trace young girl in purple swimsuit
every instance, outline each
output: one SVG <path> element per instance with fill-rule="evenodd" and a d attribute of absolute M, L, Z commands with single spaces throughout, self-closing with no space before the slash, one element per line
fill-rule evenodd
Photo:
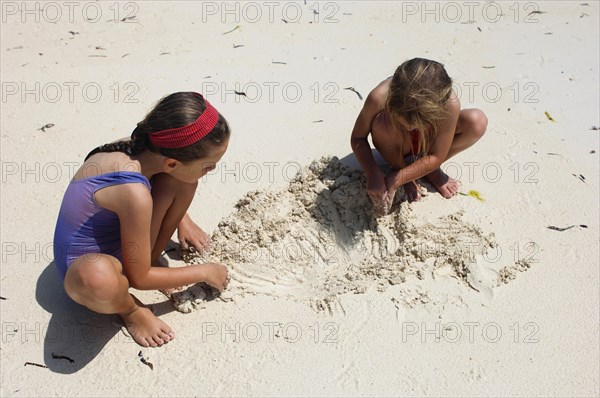
<path fill-rule="evenodd" d="M 207 248 L 208 237 L 186 214 L 194 196 L 199 179 L 214 168 L 227 149 L 230 133 L 226 120 L 199 93 L 179 92 L 163 98 L 132 133 L 131 138 L 104 145 L 91 152 L 68 186 L 61 207 L 54 236 L 54 256 L 59 273 L 64 279 L 64 289 L 73 300 L 95 312 L 107 314 L 119 314 L 135 341 L 143 346 L 158 346 L 175 338 L 172 329 L 129 293 L 129 286 L 140 290 L 171 289 L 190 284 L 204 282 L 221 291 L 227 286 L 228 274 L 225 265 L 212 263 L 173 268 L 157 266 L 159 257 L 177 227 L 180 244 L 184 247 L 189 243 L 201 251 Z"/>

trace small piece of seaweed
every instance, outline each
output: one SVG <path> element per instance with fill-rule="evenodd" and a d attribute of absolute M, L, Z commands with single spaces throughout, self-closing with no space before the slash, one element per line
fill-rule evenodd
<path fill-rule="evenodd" d="M 146 365 L 152 370 L 153 370 L 153 365 L 151 362 L 147 361 L 147 359 L 143 357 L 142 351 L 139 351 L 138 356 L 141 362 Z"/>
<path fill-rule="evenodd" d="M 356 93 L 359 99 L 359 100 L 363 100 L 363 98 L 361 94 L 353 87 L 348 87 L 344 88 L 344 90 L 348 90 L 353 92 Z"/>
<path fill-rule="evenodd" d="M 548 226 L 547 228 L 553 230 L 555 230 L 561 232 L 578 226 L 582 228 L 588 228 L 588 226 L 583 224 L 579 224 L 581 225 L 572 225 L 565 227 Z"/>

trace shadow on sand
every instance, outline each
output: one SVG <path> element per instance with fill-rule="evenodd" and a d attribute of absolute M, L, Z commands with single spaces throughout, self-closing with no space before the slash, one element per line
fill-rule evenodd
<path fill-rule="evenodd" d="M 111 340 L 115 343 L 131 346 L 138 346 L 135 342 L 120 331 L 122 322 L 117 315 L 98 314 L 76 303 L 67 296 L 53 260 L 42 272 L 37 282 L 36 289 L 36 300 L 42 308 L 52 314 L 50 321 L 46 327 L 42 327 L 44 338 L 44 363 L 53 372 L 64 374 L 72 374 L 83 368 L 94 359 Z M 158 316 L 173 311 L 173 305 L 168 301 L 151 305 L 153 312 Z M 61 356 L 67 358 L 55 358 Z"/>

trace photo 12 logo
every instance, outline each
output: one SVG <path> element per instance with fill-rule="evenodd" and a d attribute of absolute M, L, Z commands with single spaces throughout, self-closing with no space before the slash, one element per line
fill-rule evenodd
<path fill-rule="evenodd" d="M 101 342 L 105 343 L 109 341 L 113 343 L 130 344 L 137 344 L 131 337 L 127 336 L 122 333 L 118 333 L 118 329 L 113 326 L 100 325 L 91 322 L 86 324 L 79 323 L 69 324 L 54 322 L 9 321 L 3 320 L 1 326 L 2 344 L 16 344 L 20 345 L 27 344 L 68 344 L 72 345 L 96 343 Z"/>
<path fill-rule="evenodd" d="M 543 13 L 540 9 L 538 4 L 534 2 L 466 1 L 461 2 L 449 1 L 401 1 L 402 23 L 417 21 L 424 23 L 438 23 L 442 22 L 451 23 L 472 23 L 478 21 L 483 21 L 487 23 L 495 23 L 499 22 L 503 19 L 515 23 L 540 23 L 536 15 Z"/>
<path fill-rule="evenodd" d="M 447 174 L 458 180 L 471 183 L 482 180 L 488 183 L 497 183 L 501 181 L 511 182 L 515 184 L 535 184 L 539 183 L 539 175 L 540 167 L 538 163 L 534 162 L 528 162 L 522 163 L 516 162 L 512 162 L 508 164 L 495 162 L 485 162 L 483 163 L 474 161 L 456 162 L 451 160 L 442 165 L 442 170 Z"/>
<path fill-rule="evenodd" d="M 490 343 L 497 343 L 504 339 L 508 339 L 515 343 L 523 343 L 530 344 L 539 342 L 539 332 L 540 328 L 538 324 L 534 322 L 527 322 L 523 324 L 515 322 L 506 328 L 496 322 L 488 322 L 484 323 L 476 322 L 449 322 L 445 323 L 439 322 L 428 323 L 424 322 L 419 323 L 415 322 L 403 322 L 401 329 L 401 339 L 403 343 L 413 342 L 430 343 L 460 343 L 458 342 L 477 343 L 481 342 Z"/>
<path fill-rule="evenodd" d="M 233 182 L 238 183 L 243 182 L 255 184 L 258 183 L 268 183 L 272 184 L 281 179 L 289 183 L 303 173 L 303 168 L 301 164 L 295 161 L 281 162 L 272 161 L 270 162 L 265 161 L 261 162 L 223 162 L 216 163 L 215 168 L 209 172 L 200 179 L 201 184 L 210 181 L 218 180 L 222 183 L 226 183 Z"/>
<path fill-rule="evenodd" d="M 68 182 L 73 178 L 77 171 L 81 168 L 82 178 L 102 174 L 102 168 L 98 163 L 90 161 L 84 163 L 80 162 L 64 162 L 60 163 L 56 162 L 20 162 L 6 161 L 0 162 L 1 170 L 1 180 L 3 184 L 10 183 L 47 183 L 51 184 Z M 123 164 L 115 163 L 111 164 L 108 168 L 111 172 L 124 171 L 129 171 L 134 172 L 138 170 L 137 166 L 135 162 L 128 162 Z"/>
<path fill-rule="evenodd" d="M 17 21 L 23 23 L 52 23 L 67 22 L 72 23 L 84 21 L 90 23 L 96 23 L 103 20 L 111 21 L 115 23 L 138 23 L 139 4 L 136 2 L 118 2 L 90 1 L 86 2 L 70 1 L 59 2 L 49 1 L 1 1 L 2 23 Z"/>
<path fill-rule="evenodd" d="M 340 21 L 336 17 L 339 11 L 339 4 L 336 2 L 326 1 L 313 1 L 308 5 L 306 1 L 302 2 L 287 1 L 285 2 L 274 1 L 256 2 L 252 1 L 224 2 L 202 1 L 201 21 L 205 23 L 212 20 L 216 20 L 222 23 L 250 23 L 267 22 L 272 23 L 276 22 L 293 23 L 298 23 L 304 20 L 307 20 L 312 23 L 336 23 Z"/>
<path fill-rule="evenodd" d="M 339 323 L 331 322 L 315 322 L 307 327 L 303 326 L 296 322 L 278 322 L 271 321 L 267 322 L 236 322 L 232 325 L 225 322 L 202 322 L 200 329 L 203 344 L 213 339 L 219 340 L 223 343 L 229 342 L 238 343 L 242 342 L 251 343 L 263 342 L 274 343 L 278 338 L 288 343 L 297 343 L 301 341 L 308 342 L 329 344 L 338 342 Z"/>
<path fill-rule="evenodd" d="M 56 103 L 63 102 L 74 103 L 79 102 L 96 103 L 105 98 L 115 103 L 138 103 L 139 99 L 136 96 L 139 91 L 139 87 L 137 83 L 133 82 L 115 82 L 108 85 L 93 81 L 81 82 L 74 81 L 60 82 L 47 82 L 3 81 L 1 84 L 1 97 L 2 103 L 14 102 L 27 103 Z"/>
<path fill-rule="evenodd" d="M 201 92 L 209 99 L 214 98 L 219 100 L 224 103 L 230 101 L 237 103 L 245 102 L 248 103 L 297 103 L 304 99 L 315 103 L 330 104 L 338 104 L 340 101 L 341 87 L 335 82 L 312 82 L 309 84 L 303 84 L 293 81 L 266 81 L 260 82 L 256 81 L 225 83 L 227 82 L 218 82 L 206 81 L 201 84 Z"/>
<path fill-rule="evenodd" d="M 515 82 L 508 84 L 503 84 L 495 81 L 481 82 L 473 81 L 457 82 L 453 82 L 452 87 L 458 98 L 465 103 L 483 102 L 490 103 L 496 103 L 504 99 L 514 104 L 521 103 L 527 104 L 532 103 L 539 103 L 539 97 L 540 88 L 537 82 Z M 494 68 L 492 65 L 486 68 Z"/>

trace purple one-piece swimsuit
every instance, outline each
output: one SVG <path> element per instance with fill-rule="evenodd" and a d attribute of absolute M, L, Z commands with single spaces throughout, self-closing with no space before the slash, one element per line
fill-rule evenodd
<path fill-rule="evenodd" d="M 61 205 L 54 236 L 54 259 L 60 276 L 64 279 L 67 269 L 75 259 L 84 254 L 95 253 L 102 253 L 111 255 L 121 260 L 120 222 L 116 213 L 106 209 L 97 204 L 93 194 L 100 189 L 119 184 L 134 183 L 141 183 L 151 190 L 151 185 L 145 176 L 136 172 L 113 172 L 96 176 L 71 181 L 66 191 Z"/>

